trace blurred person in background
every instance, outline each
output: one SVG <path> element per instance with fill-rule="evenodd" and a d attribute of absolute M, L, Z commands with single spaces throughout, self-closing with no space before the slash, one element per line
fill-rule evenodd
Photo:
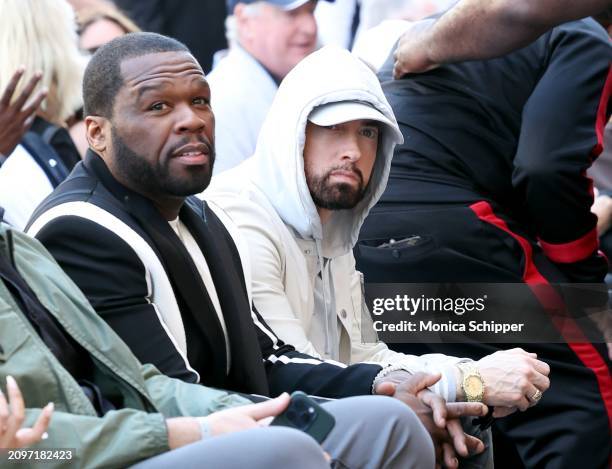
<path fill-rule="evenodd" d="M 323 45 L 335 44 L 341 47 L 350 49 L 356 45 L 363 32 L 375 27 L 384 21 L 398 19 L 413 21 L 418 20 L 446 9 L 452 4 L 454 0 L 336 0 L 332 3 L 319 2 L 315 11 L 315 15 L 319 29 L 319 39 Z"/>
<path fill-rule="evenodd" d="M 228 0 L 227 8 L 230 14 L 226 22 L 229 50 L 226 56 L 221 59 L 207 78 L 212 92 L 212 102 L 216 117 L 216 137 L 218 158 L 214 170 L 216 174 L 235 166 L 253 154 L 261 126 L 274 98 L 280 82 L 299 61 L 315 50 L 317 43 L 317 27 L 314 15 L 317 0 L 292 0 L 246 1 Z"/>
<path fill-rule="evenodd" d="M 41 104 L 46 95 L 46 89 L 40 89 L 34 94 L 34 90 L 41 77 L 39 73 L 35 73 L 23 88 L 20 93 L 16 93 L 16 89 L 25 71 L 24 67 L 19 67 L 10 79 L 2 93 L 0 99 L 0 167 L 6 160 L 7 156 L 11 154 L 22 138 L 24 134 L 28 131 Z"/>
<path fill-rule="evenodd" d="M 27 86 L 33 76 L 41 75 L 32 92 L 36 96 L 37 90 L 45 90 L 46 95 L 37 111 L 30 130 L 26 133 L 0 169 L 0 205 L 5 208 L 5 220 L 17 228 L 22 229 L 36 206 L 64 179 L 75 164 L 80 160 L 80 156 L 65 127 L 81 105 L 80 87 L 85 61 L 78 48 L 76 23 L 73 10 L 65 0 L 0 0 L 0 89 L 5 89 L 14 77 L 15 71 L 24 66 L 23 75 L 17 84 L 13 99 L 17 98 Z"/>
<path fill-rule="evenodd" d="M 124 12 L 144 31 L 156 32 L 176 39 L 187 45 L 205 72 L 209 72 L 212 67 L 214 53 L 227 47 L 224 29 L 224 21 L 227 15 L 226 11 L 225 0 L 161 0 L 115 0 L 114 3 Z"/>
<path fill-rule="evenodd" d="M 140 30 L 134 23 L 111 3 L 99 0 L 90 4 L 86 4 L 77 10 L 77 18 L 79 30 L 79 47 L 84 53 L 93 54 L 101 46 L 117 37 Z M 80 109 L 74 122 L 69 128 L 70 135 L 81 156 L 84 157 L 88 147 L 85 126 L 82 116 L 82 109 Z"/>
<path fill-rule="evenodd" d="M 140 31 L 134 22 L 111 4 L 101 3 L 80 9 L 77 13 L 77 18 L 79 30 L 79 46 L 82 50 L 92 54 L 101 46 L 115 38 L 128 33 Z"/>

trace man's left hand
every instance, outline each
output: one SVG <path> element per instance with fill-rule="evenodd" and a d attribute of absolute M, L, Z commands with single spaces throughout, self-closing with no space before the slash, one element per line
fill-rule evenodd
<path fill-rule="evenodd" d="M 447 404 L 444 399 L 427 389 L 440 379 L 440 375 L 430 375 L 423 373 L 416 373 L 412 375 L 405 372 L 393 372 L 388 375 L 379 383 L 375 387 L 375 394 L 392 396 L 405 402 L 417 415 L 429 433 L 434 443 L 437 464 L 451 468 L 458 467 L 457 453 L 463 457 L 484 452 L 484 445 L 479 439 L 465 434 L 462 428 L 459 418 L 465 416 L 473 416 L 477 417 L 486 415 L 488 408 L 481 403 L 455 403 Z"/>
<path fill-rule="evenodd" d="M 394 64 L 393 75 L 395 79 L 399 79 L 405 75 L 411 73 L 422 73 L 436 68 L 440 65 L 432 62 L 427 53 L 427 33 L 435 22 L 433 19 L 426 19 L 412 23 L 408 29 L 404 32 L 399 41 L 396 49 L 394 53 Z"/>

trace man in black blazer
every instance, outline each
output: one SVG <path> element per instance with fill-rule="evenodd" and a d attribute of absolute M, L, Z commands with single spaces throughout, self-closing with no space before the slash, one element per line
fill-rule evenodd
<path fill-rule="evenodd" d="M 137 33 L 116 39 L 98 50 L 88 65 L 83 84 L 87 133 L 90 149 L 85 159 L 34 213 L 27 231 L 38 238 L 85 294 L 95 309 L 117 332 L 143 363 L 152 363 L 165 374 L 191 382 L 266 396 L 299 389 L 312 394 L 334 398 L 370 394 L 393 394 L 418 412 L 441 454 L 443 444 L 453 441 L 460 455 L 467 455 L 466 441 L 476 453 L 483 450 L 482 442 L 464 435 L 455 417 L 461 414 L 479 415 L 485 411 L 480 403 L 445 404 L 426 390 L 416 397 L 417 391 L 434 383 L 436 377 L 420 379 L 374 364 L 343 365 L 335 362 L 318 360 L 300 353 L 277 338 L 250 302 L 243 264 L 247 260 L 224 212 L 191 196 L 208 186 L 214 161 L 214 118 L 210 105 L 210 91 L 202 71 L 185 46 L 175 40 L 150 33 Z M 454 454 L 447 449 L 447 461 L 452 467 Z M 437 429 L 431 411 L 440 412 Z M 448 411 L 446 428 L 442 415 Z"/>

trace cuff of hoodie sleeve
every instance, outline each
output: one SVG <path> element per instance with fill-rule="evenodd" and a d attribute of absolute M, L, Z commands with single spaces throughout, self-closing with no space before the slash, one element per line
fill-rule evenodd
<path fill-rule="evenodd" d="M 440 366 L 441 379 L 431 387 L 432 391 L 444 398 L 448 402 L 455 402 L 457 395 L 457 388 L 458 384 L 456 381 L 456 364 L 449 364 Z"/>
<path fill-rule="evenodd" d="M 457 398 L 457 390 L 460 383 L 457 382 L 457 364 L 461 363 L 472 362 L 470 358 L 462 358 L 438 355 L 445 358 L 441 361 L 438 357 L 436 364 L 430 360 L 424 361 L 424 357 L 434 357 L 430 353 L 429 355 L 418 357 L 411 356 L 405 359 L 383 367 L 383 370 L 389 366 L 395 365 L 409 373 L 414 374 L 418 372 L 433 374 L 437 373 L 441 374 L 440 380 L 430 387 L 430 390 L 443 398 L 448 402 L 456 402 Z"/>
<path fill-rule="evenodd" d="M 409 373 L 414 374 L 420 372 L 432 374 L 439 373 L 442 377 L 432 386 L 430 386 L 430 390 L 443 398 L 448 402 L 455 402 L 457 397 L 456 367 L 456 363 L 472 361 L 468 359 L 458 359 L 444 364 L 430 365 L 426 368 L 417 365 L 418 362 L 410 361 L 397 364 L 393 366 L 399 367 Z"/>
<path fill-rule="evenodd" d="M 460 363 L 474 362 L 470 359 L 463 358 L 441 366 L 442 378 L 433 388 L 439 384 L 442 388 L 443 385 L 445 389 L 441 389 L 438 393 L 434 388 L 433 391 L 445 398 L 447 402 L 457 402 L 457 390 L 460 384 L 457 380 L 457 365 Z"/>
<path fill-rule="evenodd" d="M 457 382 L 457 378 L 456 365 L 459 363 L 473 361 L 469 359 L 457 359 L 443 364 L 437 364 L 426 370 L 424 369 L 416 369 L 412 372 L 422 371 L 428 373 L 441 373 L 441 379 L 429 388 L 433 391 L 433 392 L 446 400 L 446 402 L 456 402 L 457 398 L 457 390 L 460 383 Z"/>

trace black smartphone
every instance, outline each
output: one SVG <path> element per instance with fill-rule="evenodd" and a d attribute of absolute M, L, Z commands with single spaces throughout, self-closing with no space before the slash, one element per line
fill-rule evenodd
<path fill-rule="evenodd" d="M 271 425 L 286 426 L 300 430 L 312 436 L 317 442 L 322 443 L 334 426 L 336 421 L 333 416 L 322 407 L 304 393 L 300 391 L 296 391 L 291 394 L 291 400 L 287 408 L 272 420 Z"/>

